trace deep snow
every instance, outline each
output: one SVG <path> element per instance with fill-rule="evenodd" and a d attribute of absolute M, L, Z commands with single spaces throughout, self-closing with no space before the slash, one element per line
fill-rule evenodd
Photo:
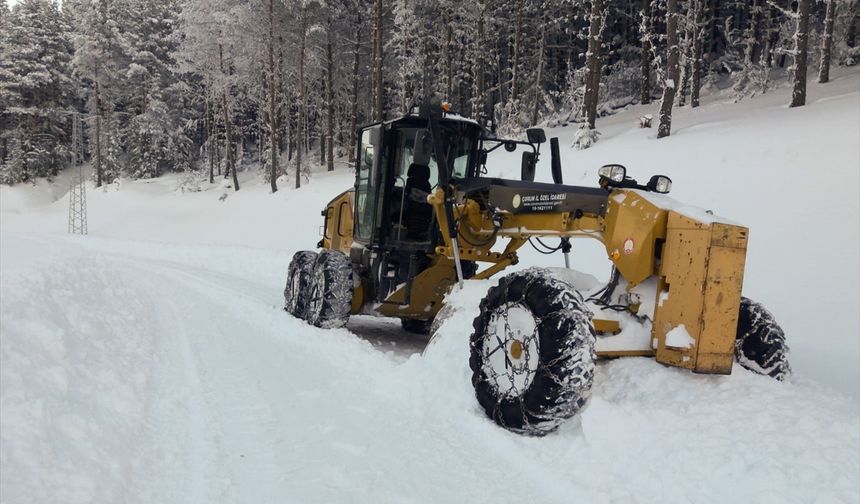
<path fill-rule="evenodd" d="M 600 121 L 601 141 L 586 152 L 562 147 L 567 183 L 595 184 L 598 165 L 620 161 L 635 177 L 664 172 L 674 179 L 673 198 L 715 211 L 752 228 L 744 292 L 769 307 L 786 330 L 796 375 L 790 383 L 778 383 L 737 368 L 730 377 L 702 376 L 664 367 L 648 359 L 623 359 L 600 364 L 589 408 L 559 431 L 541 440 L 505 433 L 482 415 L 469 384 L 468 335 L 477 302 L 492 281 L 473 282 L 451 299 L 458 309 L 423 353 L 426 339 L 402 333 L 394 322 L 357 316 L 346 329 L 319 331 L 285 314 L 280 308 L 284 277 L 291 254 L 317 242 L 323 203 L 352 183 L 349 168 L 314 175 L 305 188 L 267 194 L 265 185 L 252 179 L 221 203 L 218 186 L 199 193 L 175 193 L 176 177 L 88 192 L 90 236 L 65 236 L 67 198 L 51 203 L 62 184 L 0 189 L 0 502 L 523 502 L 858 502 L 860 496 L 860 338 L 858 282 L 860 278 L 860 79 L 856 72 L 824 86 L 811 84 L 809 106 L 786 109 L 787 89 L 733 106 L 714 98 L 698 110 L 676 110 L 674 136 L 655 141 L 656 130 L 638 130 L 635 117 L 655 107 L 639 107 Z M 597 243 L 574 243 L 575 267 L 605 279 L 609 265 Z M 524 251 L 522 265 L 561 265 L 561 259 Z M 494 172 L 516 176 L 518 158 L 494 157 Z M 574 128 L 552 131 L 568 146 Z M 549 179 L 547 154 L 538 168 L 540 178 Z"/>

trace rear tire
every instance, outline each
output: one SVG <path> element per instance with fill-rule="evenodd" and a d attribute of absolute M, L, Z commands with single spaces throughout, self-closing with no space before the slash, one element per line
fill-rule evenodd
<path fill-rule="evenodd" d="M 352 266 L 348 257 L 339 251 L 324 249 L 319 254 L 315 263 L 309 289 L 306 312 L 306 319 L 310 324 L 324 328 L 343 327 L 348 321 L 352 304 L 353 288 Z"/>
<path fill-rule="evenodd" d="M 300 319 L 304 319 L 306 306 L 307 296 L 314 266 L 318 256 L 317 252 L 309 251 L 300 251 L 295 253 L 290 263 L 288 271 L 287 280 L 284 292 L 285 301 L 284 308 L 287 312 Z"/>
<path fill-rule="evenodd" d="M 498 285 L 490 289 L 480 305 L 480 315 L 473 321 L 474 331 L 471 337 L 470 367 L 477 400 L 488 416 L 505 429 L 530 435 L 541 436 L 552 432 L 566 419 L 572 417 L 585 406 L 592 386 L 596 357 L 594 349 L 595 335 L 590 314 L 580 294 L 568 284 L 553 277 L 545 270 L 533 268 L 501 278 Z"/>
<path fill-rule="evenodd" d="M 742 296 L 739 313 L 739 317 L 735 347 L 735 358 L 742 367 L 759 374 L 766 375 L 782 382 L 791 376 L 791 368 L 788 359 L 789 351 L 782 328 L 776 322 L 772 314 L 760 304 Z"/>

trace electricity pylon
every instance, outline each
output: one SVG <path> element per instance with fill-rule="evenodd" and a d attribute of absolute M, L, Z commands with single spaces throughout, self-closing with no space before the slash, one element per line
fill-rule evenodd
<path fill-rule="evenodd" d="M 87 215 L 85 181 L 83 174 L 83 134 L 81 126 L 80 115 L 76 113 L 72 115 L 72 166 L 73 174 L 70 185 L 69 200 L 68 233 L 87 235 Z"/>

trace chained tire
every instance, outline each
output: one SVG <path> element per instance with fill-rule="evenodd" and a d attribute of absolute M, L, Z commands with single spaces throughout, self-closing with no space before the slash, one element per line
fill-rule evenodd
<path fill-rule="evenodd" d="M 424 335 L 429 334 L 431 329 L 432 320 L 406 319 L 401 319 L 401 324 L 404 331 L 415 334 Z"/>
<path fill-rule="evenodd" d="M 294 254 L 289 266 L 286 284 L 284 292 L 285 303 L 284 308 L 287 312 L 300 319 L 305 318 L 307 295 L 312 277 L 313 269 L 318 256 L 317 252 L 309 251 L 299 251 Z"/>
<path fill-rule="evenodd" d="M 575 415 L 586 405 L 593 381 L 596 357 L 594 349 L 595 335 L 589 311 L 580 293 L 568 284 L 552 276 L 547 270 L 533 268 L 502 277 L 497 286 L 490 289 L 480 304 L 480 314 L 473 321 L 474 331 L 470 339 L 472 380 L 477 399 L 489 418 L 508 430 L 529 435 L 542 436 L 554 431 L 565 420 Z"/>
<path fill-rule="evenodd" d="M 786 343 L 784 333 L 771 313 L 760 304 L 742 296 L 739 313 L 739 317 L 735 347 L 735 358 L 741 366 L 756 373 L 768 376 L 780 381 L 788 379 L 791 374 L 791 368 L 789 362 L 789 349 Z"/>
<path fill-rule="evenodd" d="M 352 267 L 348 257 L 339 251 L 324 249 L 319 254 L 315 262 L 309 290 L 306 314 L 306 319 L 310 324 L 324 328 L 343 327 L 348 321 L 352 302 L 353 290 L 353 282 Z"/>

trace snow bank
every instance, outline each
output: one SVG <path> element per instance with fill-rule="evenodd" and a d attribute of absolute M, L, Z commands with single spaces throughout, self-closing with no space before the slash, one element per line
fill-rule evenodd
<path fill-rule="evenodd" d="M 52 254 L 51 261 L 37 261 L 37 267 L 21 269 L 19 261 L 6 261 L 8 256 L 42 255 L 37 250 L 9 250 L 4 239 L 0 295 L 3 315 L 0 319 L 0 391 L 2 415 L 0 419 L 0 481 L 4 502 L 54 502 L 77 503 L 123 501 L 131 461 L 122 455 L 138 445 L 144 414 L 149 405 L 154 329 L 151 318 L 153 307 L 121 270 L 102 263 L 98 255 Z"/>

